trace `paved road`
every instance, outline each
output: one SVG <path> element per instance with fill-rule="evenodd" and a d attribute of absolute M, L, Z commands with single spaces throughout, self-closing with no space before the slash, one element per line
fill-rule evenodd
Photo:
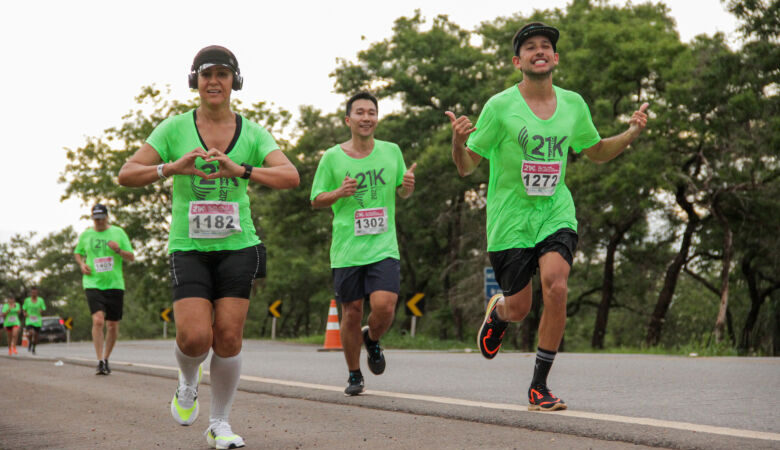
<path fill-rule="evenodd" d="M 100 448 L 153 448 L 186 449 L 208 448 L 203 433 L 208 420 L 205 414 L 191 427 L 179 427 L 170 416 L 169 409 L 172 381 L 164 378 L 116 370 L 110 377 L 96 377 L 90 367 L 68 364 L 56 367 L 51 361 L 5 358 L 0 363 L 0 394 L 3 413 L 0 417 L 0 448 L 46 448 L 67 449 Z M 559 448 L 593 448 L 619 450 L 651 448 L 619 442 L 606 442 L 593 439 L 443 418 L 369 409 L 359 407 L 257 394 L 239 391 L 231 416 L 232 428 L 243 436 L 249 448 L 292 449 L 314 448 L 335 449 L 370 449 L 471 448 L 499 449 L 555 446 Z M 208 389 L 202 389 L 201 401 L 208 406 L 210 399 Z"/>
<path fill-rule="evenodd" d="M 316 347 L 258 341 L 245 341 L 242 390 L 335 403 L 461 419 L 469 421 L 564 433 L 604 439 L 615 439 L 649 445 L 688 448 L 780 448 L 780 415 L 777 411 L 780 398 L 780 358 L 693 358 L 635 355 L 562 354 L 558 359 L 550 381 L 555 391 L 570 404 L 567 414 L 538 414 L 525 411 L 524 398 L 533 363 L 533 354 L 503 353 L 489 362 L 476 353 L 387 351 L 388 371 L 380 377 L 367 374 L 369 394 L 356 399 L 340 395 L 347 378 L 341 353 L 317 352 Z M 173 377 L 172 341 L 120 342 L 112 359 L 118 369 Z M 56 358 L 92 366 L 93 352 L 91 343 L 40 345 L 38 358 Z"/>

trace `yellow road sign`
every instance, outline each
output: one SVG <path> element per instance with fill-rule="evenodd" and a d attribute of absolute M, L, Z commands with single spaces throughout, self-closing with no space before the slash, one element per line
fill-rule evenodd
<path fill-rule="evenodd" d="M 170 322 L 171 321 L 171 317 L 170 315 L 172 311 L 172 308 L 168 307 L 166 308 L 162 308 L 161 311 L 160 316 L 162 320 L 166 322 Z"/>
<path fill-rule="evenodd" d="M 64 320 L 63 325 L 69 329 L 70 330 L 72 330 L 73 322 L 73 318 L 71 317 L 69 317 Z"/>
<path fill-rule="evenodd" d="M 275 300 L 269 307 L 269 314 L 273 316 L 273 317 L 280 318 L 281 316 L 281 307 L 282 301 L 280 300 Z"/>
<path fill-rule="evenodd" d="M 417 306 L 418 302 L 426 295 L 423 293 L 417 293 L 409 300 L 408 300 L 406 304 L 408 309 L 412 312 L 412 314 L 418 317 L 423 316 L 423 311 Z"/>

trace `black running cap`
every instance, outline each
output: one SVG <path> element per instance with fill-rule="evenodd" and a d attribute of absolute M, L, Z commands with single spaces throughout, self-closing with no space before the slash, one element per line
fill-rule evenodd
<path fill-rule="evenodd" d="M 236 74 L 240 72 L 237 60 L 231 51 L 224 47 L 215 45 L 211 45 L 202 49 L 196 54 L 190 71 L 198 73 L 207 68 L 214 66 L 224 66 L 229 68 Z"/>
<path fill-rule="evenodd" d="M 101 204 L 97 204 L 92 207 L 91 214 L 92 219 L 103 219 L 107 217 L 108 211 L 107 207 Z"/>
<path fill-rule="evenodd" d="M 553 27 L 540 22 L 531 22 L 522 27 L 515 35 L 513 41 L 513 45 L 516 56 L 519 56 L 519 49 L 523 42 L 529 38 L 536 35 L 542 35 L 549 38 L 555 52 L 557 52 L 556 46 L 559 38 L 559 30 Z"/>

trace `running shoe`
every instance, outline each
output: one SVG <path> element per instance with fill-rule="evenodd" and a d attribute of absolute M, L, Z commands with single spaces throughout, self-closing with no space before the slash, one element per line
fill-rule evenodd
<path fill-rule="evenodd" d="M 211 448 L 220 449 L 229 449 L 240 448 L 245 446 L 244 440 L 238 435 L 234 434 L 228 422 L 223 420 L 219 420 L 209 426 L 205 433 L 208 444 Z"/>
<path fill-rule="evenodd" d="M 364 379 L 362 375 L 358 376 L 350 374 L 348 381 L 348 385 L 344 392 L 348 396 L 355 396 L 361 394 L 364 390 Z"/>
<path fill-rule="evenodd" d="M 199 384 L 202 378 L 202 364 L 199 368 L 197 384 L 193 387 L 184 383 L 181 376 L 181 372 L 179 370 L 178 386 L 171 403 L 171 413 L 175 421 L 181 425 L 188 426 L 192 424 L 197 418 L 199 414 L 198 390 Z"/>
<path fill-rule="evenodd" d="M 530 387 L 528 392 L 529 400 L 528 411 L 548 411 L 563 410 L 567 409 L 567 406 L 563 400 L 552 394 L 547 386 L 543 385 L 532 387 Z"/>
<path fill-rule="evenodd" d="M 18 355 L 18 351 L 16 346 L 14 346 L 13 349 L 13 353 L 14 355 Z"/>
<path fill-rule="evenodd" d="M 495 311 L 497 303 L 504 296 L 501 294 L 497 294 L 492 297 L 488 303 L 484 320 L 478 334 L 477 338 L 478 347 L 484 357 L 488 359 L 493 359 L 499 351 L 508 323 L 499 319 Z"/>
<path fill-rule="evenodd" d="M 110 368 L 109 363 L 107 359 L 104 359 L 104 366 L 106 374 L 111 374 L 112 372 Z"/>
<path fill-rule="evenodd" d="M 367 360 L 369 368 L 373 374 L 378 375 L 382 374 L 385 370 L 386 364 L 382 349 L 378 341 L 373 344 L 369 342 L 369 327 L 365 325 L 362 329 L 363 338 L 367 353 Z"/>
<path fill-rule="evenodd" d="M 107 373 L 105 368 L 105 364 L 103 360 L 100 360 L 96 369 L 96 375 L 107 375 Z"/>
<path fill-rule="evenodd" d="M 9 356 L 13 355 L 13 351 L 12 348 L 9 348 L 8 351 Z"/>

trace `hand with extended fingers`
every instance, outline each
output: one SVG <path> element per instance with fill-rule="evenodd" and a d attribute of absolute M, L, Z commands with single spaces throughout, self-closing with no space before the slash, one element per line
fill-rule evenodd
<path fill-rule="evenodd" d="M 646 127 L 648 117 L 645 111 L 649 108 L 649 103 L 643 103 L 638 110 L 634 112 L 629 122 L 629 131 L 636 136 Z"/>
<path fill-rule="evenodd" d="M 233 161 L 229 156 L 217 149 L 213 148 L 209 150 L 204 159 L 207 162 L 212 162 L 217 161 L 219 167 L 217 171 L 206 176 L 207 179 L 226 178 L 237 178 L 242 176 L 246 169 Z"/>
<path fill-rule="evenodd" d="M 453 134 L 452 141 L 455 146 L 460 147 L 464 146 L 470 134 L 477 130 L 476 129 L 471 122 L 468 117 L 463 115 L 456 118 L 455 114 L 450 111 L 446 111 L 445 114 L 450 120 L 452 126 Z"/>
<path fill-rule="evenodd" d="M 195 175 L 203 178 L 207 178 L 207 174 L 195 167 L 195 162 L 198 157 L 206 159 L 207 153 L 201 148 L 199 147 L 183 155 L 176 161 L 167 165 L 167 176 L 176 175 Z"/>
<path fill-rule="evenodd" d="M 339 198 L 343 198 L 352 196 L 356 192 L 357 186 L 357 180 L 346 175 L 341 186 L 337 190 Z"/>

